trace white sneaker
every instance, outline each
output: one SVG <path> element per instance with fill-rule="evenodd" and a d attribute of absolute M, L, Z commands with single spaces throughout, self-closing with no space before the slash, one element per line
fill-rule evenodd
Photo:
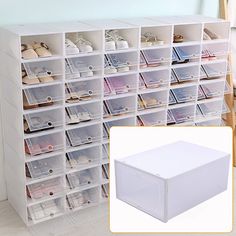
<path fill-rule="evenodd" d="M 66 53 L 67 55 L 72 54 L 78 54 L 80 52 L 76 45 L 69 39 L 67 37 L 65 40 L 65 47 Z"/>
<path fill-rule="evenodd" d="M 107 51 L 111 51 L 116 50 L 116 44 L 114 40 L 110 34 L 108 33 L 110 32 L 108 29 L 105 33 L 105 50 Z"/>
<path fill-rule="evenodd" d="M 79 34 L 81 35 L 78 35 L 78 37 L 75 43 L 78 48 L 79 48 L 80 52 L 87 53 L 93 52 L 93 50 L 92 43 L 84 38 L 83 35 Z"/>
<path fill-rule="evenodd" d="M 118 30 L 109 30 L 107 31 L 106 32 L 106 41 L 115 42 L 115 48 L 119 50 L 126 49 L 130 48 L 128 43 L 122 36 L 118 34 Z M 113 50 L 115 50 L 114 48 Z"/>

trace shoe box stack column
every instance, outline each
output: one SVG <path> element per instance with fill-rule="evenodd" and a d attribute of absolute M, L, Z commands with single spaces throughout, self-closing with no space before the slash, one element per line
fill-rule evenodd
<path fill-rule="evenodd" d="M 185 17 L 167 17 L 110 20 L 10 26 L 1 30 L 1 72 L 3 137 L 5 158 L 5 169 L 9 201 L 27 225 L 34 224 L 105 202 L 108 198 L 109 168 L 108 150 L 109 130 L 112 126 L 203 125 L 221 125 L 221 115 L 229 109 L 224 102 L 224 93 L 229 91 L 226 81 L 227 67 L 227 58 L 229 51 L 229 22 L 198 16 L 187 16 Z M 21 53 L 22 48 L 24 52 L 36 58 L 23 59 Z M 35 45 L 33 49 L 28 45 Z"/>

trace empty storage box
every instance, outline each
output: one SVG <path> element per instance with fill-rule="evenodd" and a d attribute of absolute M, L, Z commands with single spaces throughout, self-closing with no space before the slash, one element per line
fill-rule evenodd
<path fill-rule="evenodd" d="M 190 143 L 180 141 L 175 143 L 170 144 L 124 158 L 115 161 L 116 189 L 116 194 L 117 198 L 143 211 L 164 222 L 208 199 L 226 190 L 227 186 L 228 175 L 230 160 L 230 155 L 226 153 Z"/>

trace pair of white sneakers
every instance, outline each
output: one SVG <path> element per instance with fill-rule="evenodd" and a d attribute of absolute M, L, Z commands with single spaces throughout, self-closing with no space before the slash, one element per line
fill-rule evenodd
<path fill-rule="evenodd" d="M 76 40 L 73 42 L 71 39 L 67 38 L 65 40 L 66 53 L 67 55 L 72 54 L 84 53 L 88 53 L 93 52 L 93 50 L 92 43 L 83 37 L 83 35 L 79 34 Z"/>
<path fill-rule="evenodd" d="M 122 36 L 118 34 L 118 30 L 106 30 L 105 35 L 105 50 L 108 51 L 118 50 L 127 49 L 129 48 L 129 44 L 128 43 Z"/>

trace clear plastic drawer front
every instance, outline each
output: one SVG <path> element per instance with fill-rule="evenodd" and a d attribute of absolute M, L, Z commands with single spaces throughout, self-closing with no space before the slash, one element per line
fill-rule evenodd
<path fill-rule="evenodd" d="M 140 94 L 140 98 L 142 103 L 143 103 L 144 108 L 154 108 L 163 106 L 167 105 L 167 100 L 168 92 L 166 91 L 160 91 L 158 92 L 154 92 L 150 93 Z"/>
<path fill-rule="evenodd" d="M 164 111 L 160 111 L 158 112 L 147 114 L 139 115 L 138 118 L 140 122 L 141 126 L 153 126 L 164 125 L 166 121 L 166 112 Z"/>
<path fill-rule="evenodd" d="M 29 133 L 33 132 L 46 130 L 48 129 L 52 129 L 56 127 L 62 126 L 63 120 L 63 114 L 62 110 L 56 109 L 54 110 L 49 110 L 44 112 L 40 112 L 29 114 L 24 115 L 24 131 L 25 133 Z"/>
<path fill-rule="evenodd" d="M 173 72 L 179 82 L 191 81 L 192 80 L 197 80 L 199 76 L 199 67 L 197 66 L 189 66 L 187 67 L 182 67 L 173 69 Z"/>
<path fill-rule="evenodd" d="M 35 200 L 40 200 L 48 198 L 57 196 L 63 193 L 64 189 L 63 181 L 61 177 L 57 177 L 59 178 L 56 178 L 40 182 L 39 183 L 31 184 L 27 186 L 27 195 L 30 199 Z"/>
<path fill-rule="evenodd" d="M 85 208 L 98 203 L 99 201 L 99 194 L 97 186 L 96 188 L 93 188 L 79 192 L 71 194 L 69 194 L 66 196 L 69 209 L 73 210 Z"/>
<path fill-rule="evenodd" d="M 194 101 L 196 99 L 197 95 L 197 86 L 188 86 L 190 87 L 186 87 L 180 88 L 172 89 L 172 91 L 178 103 Z"/>
<path fill-rule="evenodd" d="M 223 77 L 228 74 L 227 67 L 227 61 L 223 61 L 225 62 L 218 62 L 207 64 L 202 65 L 202 69 L 205 73 L 207 77 L 208 78 Z M 203 74 L 201 77 L 204 78 Z"/>
<path fill-rule="evenodd" d="M 219 97 L 223 96 L 224 95 L 225 85 L 225 81 L 221 81 L 217 82 L 205 84 L 202 84 L 201 87 L 206 97 L 206 98 Z"/>
<path fill-rule="evenodd" d="M 97 184 L 99 179 L 99 175 L 98 168 L 96 167 L 94 168 L 92 168 L 84 170 L 79 171 L 74 173 L 69 174 L 68 173 L 66 177 L 68 182 L 69 188 L 72 189 L 84 187 L 88 187 L 91 185 Z"/>
<path fill-rule="evenodd" d="M 23 68 L 26 72 L 29 79 L 42 78 L 50 76 L 59 76 L 63 75 L 62 65 L 62 61 L 60 60 L 47 60 L 49 61 L 31 62 L 25 63 L 23 64 Z"/>
<path fill-rule="evenodd" d="M 101 95 L 101 84 L 99 80 L 91 80 L 89 81 L 85 81 L 69 83 L 66 84 L 66 102 L 71 103 L 75 103 L 81 101 L 86 101 L 99 98 Z"/>
<path fill-rule="evenodd" d="M 194 115 L 194 106 L 190 105 L 192 106 L 188 106 L 177 108 L 171 109 L 171 113 L 172 113 L 174 118 L 176 122 L 176 123 L 180 123 L 193 121 Z"/>
<path fill-rule="evenodd" d="M 98 164 L 99 162 L 99 158 L 100 148 L 98 145 L 97 147 L 87 148 L 87 149 L 70 152 L 66 153 L 67 163 L 67 168 L 72 169 L 76 169 L 88 167 L 91 165 Z"/>
<path fill-rule="evenodd" d="M 225 111 L 225 109 L 224 105 L 223 100 L 219 100 L 217 101 L 207 102 L 199 104 L 199 107 L 201 111 L 205 117 L 218 116 L 225 112 L 223 112 L 223 107 Z"/>
<path fill-rule="evenodd" d="M 63 162 L 62 164 L 63 157 L 59 155 L 40 160 L 37 160 L 29 162 L 26 163 L 26 176 L 33 179 L 42 178 L 46 177 L 63 173 Z"/>
<path fill-rule="evenodd" d="M 30 105 L 37 105 L 50 104 L 54 102 L 62 101 L 63 99 L 63 90 L 61 85 L 50 85 L 52 86 L 38 87 L 34 88 L 26 89 L 23 90 L 23 95 L 26 100 L 25 102 L 26 102 Z"/>
<path fill-rule="evenodd" d="M 110 115 L 119 115 L 128 113 L 136 111 L 135 110 L 135 97 L 125 97 L 123 98 L 111 99 L 104 101 L 104 104 Z"/>
<path fill-rule="evenodd" d="M 101 107 L 100 103 L 96 102 L 92 103 L 85 104 L 68 107 L 66 109 L 66 120 L 67 124 L 77 124 L 81 122 L 89 122 L 89 121 L 101 119 Z"/>
<path fill-rule="evenodd" d="M 82 144 L 87 144 L 99 141 L 101 138 L 101 134 L 100 125 L 94 125 L 86 127 L 80 128 L 79 128 L 66 131 L 67 135 L 67 136 L 69 139 L 70 145 L 74 147 L 75 146 L 84 145 Z"/>
<path fill-rule="evenodd" d="M 33 205 L 29 207 L 28 208 L 29 219 L 36 223 L 41 221 L 50 219 L 63 214 L 64 213 L 63 204 L 63 200 L 61 199 L 53 199 L 55 200 L 50 200 L 45 202 Z"/>
<path fill-rule="evenodd" d="M 25 150 L 26 154 L 28 154 L 32 156 L 55 151 L 59 150 L 63 148 L 63 134 L 61 133 L 52 133 L 54 134 L 44 135 L 42 136 L 25 139 Z"/>
<path fill-rule="evenodd" d="M 145 87 L 149 89 L 163 87 L 168 86 L 169 82 L 169 70 L 161 70 L 157 71 L 145 72 L 140 74 L 141 78 L 143 81 Z"/>

